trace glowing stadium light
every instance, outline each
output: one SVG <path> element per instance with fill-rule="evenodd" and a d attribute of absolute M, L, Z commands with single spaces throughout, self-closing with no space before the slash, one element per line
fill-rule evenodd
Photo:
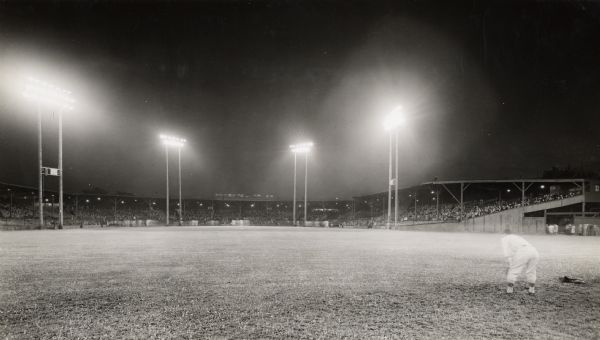
<path fill-rule="evenodd" d="M 314 145 L 312 142 L 304 142 L 306 143 L 301 143 L 293 144 L 289 146 L 290 150 L 295 153 L 305 153 L 310 151 Z"/>
<path fill-rule="evenodd" d="M 22 96 L 28 100 L 63 109 L 70 110 L 74 109 L 75 100 L 72 96 L 72 92 L 61 88 L 52 84 L 42 81 L 33 77 L 25 77 L 25 83 L 21 92 Z"/>
<path fill-rule="evenodd" d="M 99 197 L 97 197 L 97 200 L 100 201 L 102 199 Z"/>
<path fill-rule="evenodd" d="M 181 147 L 185 145 L 186 141 L 186 139 L 180 138 L 178 137 L 161 134 L 159 137 L 164 145 Z"/>
<path fill-rule="evenodd" d="M 386 131 L 390 131 L 393 130 L 402 125 L 404 125 L 405 121 L 404 115 L 402 114 L 402 110 L 403 110 L 402 106 L 398 106 L 384 118 L 383 124 Z"/>
<path fill-rule="evenodd" d="M 545 185 L 540 185 L 540 189 L 545 189 Z"/>
<path fill-rule="evenodd" d="M 307 189 L 308 167 L 308 155 L 314 145 L 312 142 L 304 142 L 300 143 L 293 144 L 289 146 L 294 155 L 294 183 L 293 206 L 293 224 L 296 225 L 296 185 L 297 163 L 297 153 L 305 153 L 305 180 L 304 207 L 304 222 L 306 225 L 307 217 Z"/>
<path fill-rule="evenodd" d="M 90 202 L 89 199 L 86 199 L 85 202 L 88 203 Z"/>
<path fill-rule="evenodd" d="M 169 225 L 169 187 L 168 164 L 169 166 L 168 157 L 168 150 L 169 146 L 177 147 L 178 155 L 178 168 L 179 196 L 179 200 L 178 207 L 182 207 L 181 179 L 181 149 L 185 144 L 187 142 L 186 139 L 168 135 L 160 134 L 159 137 L 165 147 L 166 163 L 166 225 Z M 182 225 L 182 209 L 178 209 L 179 221 L 179 225 Z"/>
<path fill-rule="evenodd" d="M 39 168 L 38 177 L 39 205 L 39 215 L 40 229 L 44 224 L 44 219 L 42 199 L 43 191 L 43 177 L 45 174 L 41 172 L 43 168 L 42 145 L 42 129 L 41 106 L 58 109 L 58 163 L 59 189 L 59 229 L 63 228 L 63 181 L 62 120 L 62 111 L 74 109 L 75 100 L 72 96 L 71 91 L 59 87 L 53 84 L 48 83 L 33 77 L 25 77 L 21 93 L 26 100 L 33 102 L 37 105 L 38 117 L 38 164 Z"/>

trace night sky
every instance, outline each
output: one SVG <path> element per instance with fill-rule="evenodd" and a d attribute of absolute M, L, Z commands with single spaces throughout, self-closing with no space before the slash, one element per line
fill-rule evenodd
<path fill-rule="evenodd" d="M 164 196 L 164 150 L 159 141 L 159 133 L 171 133 L 189 140 L 183 151 L 183 196 L 207 198 L 216 193 L 272 193 L 284 199 L 291 199 L 293 160 L 288 144 L 311 139 L 316 145 L 309 159 L 309 199 L 345 198 L 387 190 L 388 136 L 382 126 L 383 117 L 397 105 L 402 105 L 408 122 L 400 131 L 400 186 L 409 186 L 434 179 L 538 178 L 545 168 L 570 165 L 596 171 L 600 170 L 600 4 L 571 1 L 533 2 L 382 1 L 172 2 L 165 3 L 67 2 L 30 3 L 22 1 L 0 1 L 0 181 L 35 187 L 37 179 L 36 109 L 19 96 L 19 83 L 24 75 L 33 75 L 70 89 L 77 100 L 76 109 L 64 116 L 65 191 L 80 191 L 91 185 L 108 190 L 156 196 Z M 56 114 L 50 108 L 44 111 L 44 165 L 56 166 Z M 170 173 L 175 184 L 176 157 L 171 158 Z M 303 178 L 303 158 L 299 158 L 299 178 Z M 57 185 L 50 179 L 47 189 Z"/>

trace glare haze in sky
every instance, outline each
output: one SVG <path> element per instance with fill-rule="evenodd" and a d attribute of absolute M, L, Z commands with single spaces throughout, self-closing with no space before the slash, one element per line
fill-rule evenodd
<path fill-rule="evenodd" d="M 309 197 L 319 200 L 386 191 L 388 135 L 383 126 L 384 117 L 400 104 L 406 119 L 400 130 L 400 185 L 409 186 L 435 178 L 454 179 L 537 177 L 550 166 L 582 166 L 596 171 L 599 167 L 600 145 L 594 140 L 599 122 L 599 50 L 588 43 L 600 37 L 599 5 L 564 2 L 555 3 L 407 2 L 356 2 L 223 2 L 122 4 L 116 3 L 37 3 L 17 2 L 0 5 L 0 181 L 35 186 L 37 169 L 36 108 L 18 95 L 22 77 L 35 76 L 71 90 L 76 100 L 75 109 L 64 116 L 64 142 L 65 190 L 73 192 L 94 185 L 112 192 L 121 191 L 162 197 L 164 184 L 164 151 L 159 135 L 177 135 L 187 140 L 182 152 L 184 197 L 212 197 L 214 193 L 270 193 L 282 198 L 291 198 L 293 158 L 288 145 L 308 140 L 315 143 L 309 155 Z M 56 111 L 43 108 L 45 164 L 56 162 Z"/>

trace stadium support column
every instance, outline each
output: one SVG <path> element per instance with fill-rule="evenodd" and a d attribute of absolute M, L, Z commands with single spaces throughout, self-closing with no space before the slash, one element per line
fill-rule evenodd
<path fill-rule="evenodd" d="M 398 189 L 399 182 L 398 177 L 398 140 L 399 138 L 398 133 L 398 129 L 395 129 L 395 178 L 394 183 L 395 187 L 394 200 L 394 223 L 395 227 L 397 225 L 398 213 L 399 204 Z"/>
<path fill-rule="evenodd" d="M 59 165 L 58 163 L 59 171 L 59 223 L 58 228 L 61 229 L 63 228 L 64 219 L 63 184 L 63 140 L 62 117 L 62 110 L 60 110 L 58 114 L 58 136 L 59 142 L 58 149 Z"/>
<path fill-rule="evenodd" d="M 417 196 L 417 192 L 415 189 L 415 195 L 414 199 L 415 197 L 414 208 L 414 221 L 416 225 L 417 215 L 417 203 L 418 201 Z"/>
<path fill-rule="evenodd" d="M 440 187 L 436 188 L 436 220 L 439 221 L 439 188 Z"/>
<path fill-rule="evenodd" d="M 389 166 L 388 187 L 388 198 L 387 219 L 387 227 L 389 228 L 391 224 L 391 201 L 392 179 L 392 154 L 393 144 L 392 140 L 393 138 L 391 132 L 389 135 Z"/>
<path fill-rule="evenodd" d="M 525 182 L 522 182 L 521 185 L 521 206 L 524 210 L 525 204 L 525 190 L 526 192 L 525 186 Z"/>
<path fill-rule="evenodd" d="M 304 226 L 306 226 L 307 220 L 307 188 L 308 168 L 308 152 L 306 152 L 305 155 L 305 179 L 304 198 Z"/>
<path fill-rule="evenodd" d="M 39 225 L 40 229 L 43 228 L 44 223 L 43 210 L 43 181 L 42 166 L 43 168 L 42 161 L 43 163 L 42 156 L 42 120 L 41 111 L 38 105 L 37 109 L 38 113 L 38 200 L 39 208 L 38 206 L 39 212 L 38 210 L 39 216 Z"/>
<path fill-rule="evenodd" d="M 297 164 L 297 154 L 298 153 L 294 152 L 294 163 L 293 188 L 293 218 L 292 222 L 295 227 L 296 224 L 296 188 Z"/>
<path fill-rule="evenodd" d="M 461 191 L 460 196 L 460 205 L 461 213 L 460 220 L 461 222 L 464 221 L 464 182 L 461 182 L 460 185 L 461 185 L 460 190 Z"/>
<path fill-rule="evenodd" d="M 585 201 L 585 180 L 583 180 L 582 183 L 582 217 L 585 217 L 586 199 Z"/>
<path fill-rule="evenodd" d="M 166 163 L 166 224 L 168 227 L 169 223 L 169 168 L 168 145 L 165 145 Z"/>

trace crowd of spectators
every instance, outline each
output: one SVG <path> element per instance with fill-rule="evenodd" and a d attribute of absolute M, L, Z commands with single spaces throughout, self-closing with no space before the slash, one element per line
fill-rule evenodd
<path fill-rule="evenodd" d="M 528 206 L 536 204 L 539 204 L 550 201 L 559 200 L 575 196 L 576 192 L 568 192 L 566 193 L 550 193 L 534 197 L 526 197 L 523 202 L 521 199 L 515 199 L 507 201 L 489 201 L 484 204 L 479 204 L 471 205 L 466 213 L 466 218 L 472 218 L 490 214 L 499 212 L 524 206 Z"/>
<path fill-rule="evenodd" d="M 460 221 L 463 213 L 465 218 L 472 218 L 530 205 L 539 204 L 550 201 L 559 200 L 575 196 L 580 193 L 572 192 L 552 193 L 531 197 L 526 197 L 523 202 L 521 198 L 508 200 L 493 199 L 487 200 L 468 201 L 464 203 L 464 212 L 461 211 L 460 204 L 456 203 L 417 205 L 416 210 L 414 205 L 401 207 L 399 211 L 398 221 L 402 223 L 407 222 L 423 222 L 432 221 L 447 222 Z M 376 224 L 385 224 L 387 221 L 387 214 L 380 214 L 376 216 L 368 218 L 362 217 L 356 218 L 353 222 L 351 216 L 345 216 L 347 222 L 360 225 L 367 224 L 370 220 Z"/>
<path fill-rule="evenodd" d="M 118 224 L 124 221 L 142 221 L 147 220 L 162 221 L 166 219 L 164 200 L 160 199 L 114 196 L 80 195 L 66 195 L 65 200 L 64 219 L 66 224 L 101 224 L 105 225 Z M 233 220 L 247 220 L 256 225 L 292 225 L 292 203 L 285 201 L 263 201 L 255 202 L 245 201 L 191 200 L 183 200 L 182 221 L 196 221 L 200 225 L 212 223 L 229 224 Z M 353 201 L 342 201 L 337 200 L 324 202 L 309 202 L 308 221 L 335 221 L 352 225 L 362 225 L 385 224 L 388 215 L 380 208 L 374 213 L 373 206 L 365 205 L 355 207 Z M 502 200 L 498 199 L 470 201 L 464 203 L 464 218 L 472 218 L 519 207 L 572 197 L 579 192 L 555 192 L 521 199 Z M 461 206 L 456 203 L 446 203 L 437 205 L 433 201 L 427 204 L 400 206 L 399 222 L 434 221 L 448 222 L 461 220 Z M 36 196 L 29 190 L 20 190 L 12 189 L 0 194 L 0 219 L 35 219 L 38 213 Z M 48 223 L 56 223 L 58 216 L 58 201 L 51 196 L 43 199 L 45 203 L 44 214 Z M 170 218 L 173 223 L 179 220 L 179 207 L 177 201 L 171 201 Z M 295 211 L 298 222 L 304 220 L 303 208 L 300 203 Z"/>

